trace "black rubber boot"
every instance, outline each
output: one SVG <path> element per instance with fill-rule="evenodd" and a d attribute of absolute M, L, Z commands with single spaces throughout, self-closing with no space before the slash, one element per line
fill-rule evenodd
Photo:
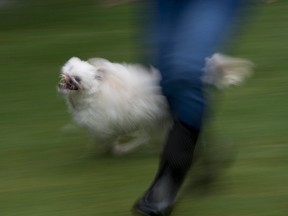
<path fill-rule="evenodd" d="M 177 194 L 192 163 L 194 149 L 200 132 L 184 126 L 180 122 L 175 121 L 172 128 L 169 133 L 166 144 L 164 147 L 160 163 L 156 177 L 151 186 L 141 199 L 136 203 L 134 207 L 134 211 L 147 216 L 165 216 L 170 214 Z"/>

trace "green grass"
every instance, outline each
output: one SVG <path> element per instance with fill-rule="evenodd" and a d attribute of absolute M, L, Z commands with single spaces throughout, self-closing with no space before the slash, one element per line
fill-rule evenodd
<path fill-rule="evenodd" d="M 56 91 L 60 66 L 71 56 L 78 56 L 85 59 L 94 56 L 99 56 L 117 61 L 136 61 L 138 57 L 134 5 L 127 5 L 110 8 L 102 8 L 95 5 L 95 1 L 59 0 L 27 0 L 20 4 L 0 9 L 0 70 L 1 74 L 0 117 L 0 216 L 49 216 L 130 215 L 130 209 L 133 203 L 148 186 L 155 172 L 158 161 L 157 154 L 150 154 L 154 147 L 123 157 L 110 157 L 99 154 L 94 157 L 82 157 L 87 145 L 94 141 L 83 131 L 63 132 L 62 127 L 71 120 L 64 103 Z M 288 145 L 287 130 L 288 84 L 287 63 L 288 44 L 287 14 L 288 4 L 285 0 L 276 3 L 262 6 L 246 28 L 236 45 L 235 55 L 251 59 L 256 65 L 256 73 L 245 85 L 228 90 L 218 98 L 218 107 L 213 128 L 217 136 L 229 138 L 237 150 L 237 156 L 233 165 L 208 193 L 199 193 L 198 189 L 185 191 L 173 215 L 216 216 L 230 215 L 237 216 L 286 216 L 288 212 Z"/>

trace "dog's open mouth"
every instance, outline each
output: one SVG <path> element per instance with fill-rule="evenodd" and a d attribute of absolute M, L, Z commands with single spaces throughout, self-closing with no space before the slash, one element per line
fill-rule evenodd
<path fill-rule="evenodd" d="M 58 85 L 58 89 L 63 91 L 63 90 L 76 91 L 80 89 L 79 81 L 77 81 L 77 79 L 73 77 L 71 77 L 67 75 L 62 74 L 61 77 L 61 79 Z"/>

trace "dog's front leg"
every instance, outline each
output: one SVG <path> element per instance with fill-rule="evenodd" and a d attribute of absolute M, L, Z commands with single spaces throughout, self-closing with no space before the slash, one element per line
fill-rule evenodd
<path fill-rule="evenodd" d="M 116 155 L 123 155 L 129 153 L 140 146 L 144 144 L 147 144 L 151 137 L 149 133 L 147 131 L 139 130 L 131 134 L 129 134 L 129 138 L 128 141 L 123 140 L 123 137 L 117 137 L 119 138 L 115 140 L 113 147 L 113 154 Z"/>

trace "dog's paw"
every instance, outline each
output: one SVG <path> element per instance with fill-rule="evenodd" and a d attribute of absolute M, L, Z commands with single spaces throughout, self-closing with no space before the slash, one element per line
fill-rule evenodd
<path fill-rule="evenodd" d="M 129 149 L 128 149 L 123 145 L 118 144 L 114 146 L 112 150 L 112 154 L 118 156 L 124 155 L 128 153 L 129 153 Z"/>

